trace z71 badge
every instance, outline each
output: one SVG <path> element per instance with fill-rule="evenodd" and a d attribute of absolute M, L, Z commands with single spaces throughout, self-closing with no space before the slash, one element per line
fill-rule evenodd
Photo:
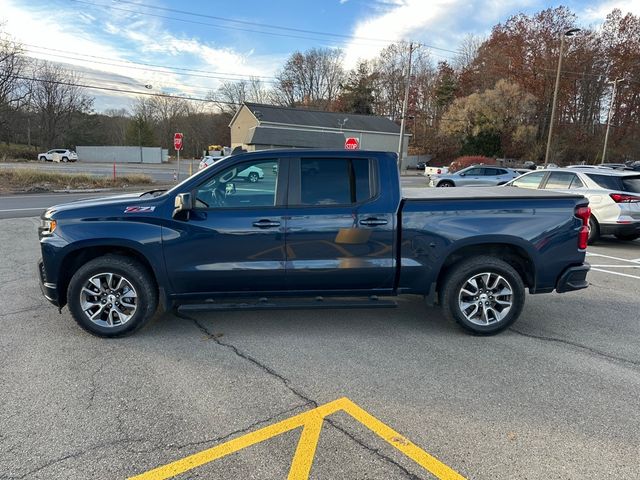
<path fill-rule="evenodd" d="M 143 213 L 152 212 L 155 210 L 155 206 L 127 206 L 124 211 L 124 213 Z"/>

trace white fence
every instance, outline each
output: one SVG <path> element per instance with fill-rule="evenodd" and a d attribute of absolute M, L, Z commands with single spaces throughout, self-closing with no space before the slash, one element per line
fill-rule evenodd
<path fill-rule="evenodd" d="M 76 150 L 79 162 L 94 163 L 143 163 L 158 164 L 168 161 L 168 150 L 157 147 L 117 146 L 77 146 Z"/>

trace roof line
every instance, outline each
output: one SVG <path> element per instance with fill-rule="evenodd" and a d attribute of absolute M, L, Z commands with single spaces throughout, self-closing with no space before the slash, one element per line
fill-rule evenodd
<path fill-rule="evenodd" d="M 340 133 L 354 132 L 365 133 L 384 134 L 398 136 L 401 132 L 394 132 L 374 130 L 364 130 L 348 128 L 340 129 L 336 127 L 328 127 L 317 125 L 304 125 L 258 120 L 260 126 L 267 127 L 274 125 L 276 126 L 271 128 L 282 128 L 277 126 L 280 125 L 290 127 L 295 127 L 291 129 L 305 131 L 309 131 L 312 129 L 315 131 L 330 131 Z M 413 134 L 405 133 L 406 138 Z"/>
<path fill-rule="evenodd" d="M 329 111 L 325 110 L 295 107 L 290 107 L 275 105 L 265 104 L 250 102 L 243 102 L 244 105 L 248 106 L 252 105 L 254 106 L 271 108 L 285 110 L 305 111 L 310 112 L 324 113 L 340 115 L 346 115 L 363 117 L 368 118 L 383 118 L 393 123 L 396 123 L 388 117 L 372 114 L 364 114 L 344 112 L 337 112 Z"/>

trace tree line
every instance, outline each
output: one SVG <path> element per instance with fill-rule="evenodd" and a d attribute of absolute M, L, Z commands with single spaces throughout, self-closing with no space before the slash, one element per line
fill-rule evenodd
<path fill-rule="evenodd" d="M 316 48 L 291 54 L 269 84 L 257 78 L 223 83 L 201 102 L 167 96 L 141 96 L 133 100 L 130 109 L 93 114 L 92 99 L 78 83 L 77 75 L 54 64 L 28 61 L 17 44 L 4 40 L 0 44 L 0 140 L 51 146 L 83 144 L 158 145 L 169 148 L 173 131 L 184 131 L 186 154 L 197 156 L 209 143 L 229 144 L 228 120 L 244 101 L 295 107 L 385 116 L 400 123 L 409 47 L 405 41 L 389 45 L 374 59 L 360 62 L 351 70 L 345 68 L 340 49 Z M 546 146 L 562 33 L 577 26 L 577 16 L 567 7 L 545 9 L 533 15 L 518 14 L 494 26 L 487 39 L 468 35 L 458 48 L 458 54 L 451 60 L 434 60 L 428 48 L 419 46 L 413 53 L 407 120 L 411 154 L 432 154 L 435 162 L 446 163 L 460 155 L 482 155 L 542 162 Z M 607 161 L 640 160 L 640 17 L 613 9 L 601 26 L 582 30 L 577 36 L 565 38 L 562 73 L 558 92 L 556 125 L 552 139 L 552 163 L 596 163 L 601 160 L 605 125 L 611 110 L 611 128 Z M 620 79 L 613 99 L 612 81 Z"/>

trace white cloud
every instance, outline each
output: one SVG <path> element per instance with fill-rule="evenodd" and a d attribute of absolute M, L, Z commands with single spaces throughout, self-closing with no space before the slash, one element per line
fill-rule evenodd
<path fill-rule="evenodd" d="M 621 10 L 623 14 L 630 13 L 640 16 L 640 0 L 607 0 L 594 6 L 588 6 L 580 17 L 588 22 L 600 22 L 604 21 L 606 17 L 612 10 L 617 9 Z"/>
<path fill-rule="evenodd" d="M 372 59 L 388 44 L 403 40 L 416 41 L 448 50 L 456 50 L 461 39 L 468 33 L 486 35 L 494 24 L 504 19 L 504 15 L 516 13 L 525 7 L 540 2 L 536 0 L 486 0 L 475 2 L 464 0 L 379 0 L 374 6 L 375 15 L 358 22 L 352 32 L 353 38 L 345 46 L 345 62 L 348 67 L 353 67 L 359 59 Z M 434 49 L 431 53 L 438 58 L 451 58 L 454 53 Z M 365 39 L 376 39 L 379 41 L 363 40 Z"/>
<path fill-rule="evenodd" d="M 143 85 L 152 84 L 154 91 L 162 90 L 203 98 L 208 90 L 215 90 L 224 79 L 206 78 L 184 72 L 161 72 L 145 70 L 144 66 L 127 64 L 128 60 L 158 65 L 169 65 L 174 67 L 203 70 L 216 77 L 218 72 L 229 72 L 237 75 L 226 75 L 229 79 L 238 76 L 271 76 L 281 60 L 272 56 L 257 56 L 252 50 L 248 52 L 238 52 L 227 46 L 219 46 L 188 35 L 176 35 L 167 30 L 160 19 L 113 10 L 105 11 L 98 9 L 73 14 L 75 20 L 70 28 L 70 10 L 55 10 L 48 6 L 33 7 L 23 5 L 14 0 L 0 0 L 0 23 L 5 20 L 4 31 L 24 45 L 28 55 L 40 59 L 66 63 L 64 67 L 79 71 L 88 80 L 84 83 L 149 92 Z M 113 93 L 112 97 L 120 96 L 124 107 L 130 102 L 129 96 Z M 92 91 L 100 99 L 108 95 L 104 92 Z M 31 45 L 61 50 L 57 52 L 29 46 Z M 97 110 L 103 106 L 96 102 Z"/>

